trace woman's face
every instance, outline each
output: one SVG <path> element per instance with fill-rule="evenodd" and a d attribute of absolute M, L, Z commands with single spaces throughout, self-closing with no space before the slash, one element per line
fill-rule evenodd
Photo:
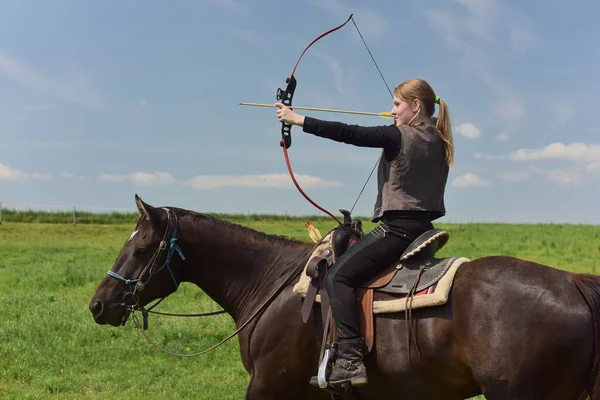
<path fill-rule="evenodd" d="M 394 122 L 396 126 L 407 125 L 420 110 L 420 102 L 418 99 L 413 101 L 401 99 L 394 95 L 393 102 L 393 107 L 391 112 L 394 117 Z"/>

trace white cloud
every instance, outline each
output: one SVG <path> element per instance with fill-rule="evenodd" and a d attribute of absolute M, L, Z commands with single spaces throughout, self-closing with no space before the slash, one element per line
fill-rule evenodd
<path fill-rule="evenodd" d="M 186 183 L 196 189 L 214 189 L 222 187 L 259 187 L 283 189 L 295 188 L 288 174 L 263 174 L 261 175 L 241 175 L 237 176 L 227 175 L 197 175 Z M 301 175 L 295 174 L 295 178 L 302 188 L 311 188 L 315 189 L 337 187 L 342 186 L 340 182 L 325 181 L 317 177 L 306 175 Z"/>
<path fill-rule="evenodd" d="M 549 170 L 532 167 L 532 171 L 533 170 L 544 176 L 551 181 L 561 184 L 566 185 L 579 185 L 583 184 L 583 170 L 579 168 L 557 169 L 551 169 Z"/>
<path fill-rule="evenodd" d="M 579 185 L 583 184 L 583 180 L 582 173 L 578 171 L 562 170 L 555 170 L 551 171 L 548 171 L 547 176 L 552 180 L 559 183 L 564 184 Z"/>
<path fill-rule="evenodd" d="M 453 182 L 452 185 L 456 187 L 485 187 L 491 185 L 491 181 L 482 179 L 473 173 L 466 173 L 466 174 L 456 177 Z"/>
<path fill-rule="evenodd" d="M 469 122 L 458 125 L 456 128 L 456 132 L 467 138 L 473 139 L 478 137 L 482 134 L 481 133 L 480 129 L 476 127 L 473 123 Z"/>
<path fill-rule="evenodd" d="M 89 79 L 79 67 L 73 64 L 68 65 L 67 70 L 59 74 L 49 75 L 37 70 L 33 67 L 0 50 L 0 74 L 13 81 L 27 88 L 41 90 L 65 101 L 83 105 L 93 108 L 102 108 L 103 104 L 98 94 L 93 87 Z"/>
<path fill-rule="evenodd" d="M 510 119 L 514 119 L 522 117 L 525 113 L 525 107 L 519 103 L 515 101 L 506 101 L 495 106 L 495 112 L 499 115 L 504 118 Z"/>
<path fill-rule="evenodd" d="M 496 140 L 501 141 L 508 141 L 510 139 L 508 135 L 505 133 L 499 133 L 495 138 Z"/>
<path fill-rule="evenodd" d="M 508 155 L 510 159 L 518 161 L 530 160 L 549 159 L 565 159 L 575 161 L 585 161 L 589 162 L 600 161 L 600 145 L 593 144 L 589 145 L 579 142 L 567 144 L 559 143 L 557 142 L 540 149 L 520 149 Z"/>
<path fill-rule="evenodd" d="M 105 182 L 131 182 L 138 185 L 150 186 L 151 185 L 167 185 L 176 183 L 197 189 L 215 189 L 225 187 L 243 187 L 289 189 L 295 188 L 288 174 L 267 174 L 245 175 L 198 175 L 190 179 L 179 180 L 175 178 L 170 174 L 165 172 L 156 172 L 152 173 L 142 172 L 136 172 L 128 174 L 103 174 L 98 179 Z M 317 189 L 343 186 L 343 184 L 335 181 L 326 181 L 314 176 L 294 174 L 296 179 L 302 188 L 308 188 Z"/>
<path fill-rule="evenodd" d="M 17 181 L 38 180 L 42 180 L 49 179 L 51 175 L 37 172 L 30 173 L 11 168 L 4 164 L 0 162 L 0 180 Z"/>
<path fill-rule="evenodd" d="M 164 172 L 155 172 L 151 173 L 143 172 L 135 172 L 128 174 L 104 174 L 100 176 L 99 180 L 106 182 L 131 182 L 138 185 L 148 186 L 155 185 L 168 185 L 174 183 L 175 180 L 171 174 Z"/>
<path fill-rule="evenodd" d="M 29 173 L 29 177 L 32 179 L 37 180 L 45 180 L 50 178 L 50 175 L 48 174 L 44 174 L 35 172 L 33 173 Z"/>
<path fill-rule="evenodd" d="M 74 179 L 78 179 L 81 181 L 85 180 L 85 177 L 81 176 L 78 176 L 70 172 L 61 172 L 60 177 L 69 181 L 70 181 Z"/>
<path fill-rule="evenodd" d="M 530 178 L 531 176 L 529 172 L 523 171 L 521 172 L 508 172 L 498 173 L 497 176 L 502 179 L 509 182 L 517 182 L 524 181 Z"/>

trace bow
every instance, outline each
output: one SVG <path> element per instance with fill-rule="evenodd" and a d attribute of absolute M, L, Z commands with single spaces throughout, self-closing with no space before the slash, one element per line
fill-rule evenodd
<path fill-rule="evenodd" d="M 301 59 L 309 48 L 320 39 L 338 30 L 347 24 L 351 20 L 357 30 L 379 73 L 391 96 L 393 95 L 375 60 L 353 18 L 352 13 L 345 22 L 323 33 L 314 39 L 303 51 L 300 55 L 290 75 L 286 80 L 287 85 L 285 89 L 278 88 L 276 94 L 276 98 L 283 104 L 291 108 L 294 94 L 297 86 L 297 81 L 294 75 Z M 282 121 L 281 133 L 282 137 L 280 144 L 283 149 L 285 159 L 288 171 L 292 180 L 299 191 L 309 202 L 317 208 L 330 216 L 340 225 L 343 223 L 334 215 L 317 204 L 305 194 L 296 180 L 291 167 L 287 150 L 291 145 L 291 125 Z M 375 168 L 374 167 L 358 197 L 361 195 Z M 355 206 L 358 198 L 354 204 Z"/>

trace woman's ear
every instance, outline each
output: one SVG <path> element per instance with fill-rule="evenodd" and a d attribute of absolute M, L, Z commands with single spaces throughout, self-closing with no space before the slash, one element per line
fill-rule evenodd
<path fill-rule="evenodd" d="M 412 106 L 413 112 L 418 113 L 421 107 L 421 104 L 420 99 L 414 99 L 412 103 Z"/>

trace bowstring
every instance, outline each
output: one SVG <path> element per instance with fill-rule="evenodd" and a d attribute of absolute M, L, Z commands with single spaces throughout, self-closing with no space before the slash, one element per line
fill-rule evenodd
<path fill-rule="evenodd" d="M 353 16 L 350 17 L 359 35 L 369 54 L 375 66 L 391 97 L 393 98 L 393 94 L 379 67 L 370 50 L 355 21 Z"/>
<path fill-rule="evenodd" d="M 371 58 L 383 82 L 391 97 L 393 98 L 393 94 L 378 65 L 376 61 L 373 56 L 373 55 L 354 19 L 352 15 L 350 18 L 358 33 Z M 380 160 L 380 157 L 375 164 L 363 186 L 351 209 L 350 213 L 351 215 L 356 205 L 368 183 Z"/>

